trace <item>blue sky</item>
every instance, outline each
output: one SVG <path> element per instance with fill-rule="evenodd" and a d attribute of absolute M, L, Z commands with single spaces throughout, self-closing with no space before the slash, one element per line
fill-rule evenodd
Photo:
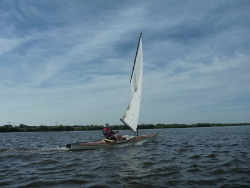
<path fill-rule="evenodd" d="M 101 125 L 107 122 L 111 124 L 122 124 L 119 119 L 123 116 L 131 97 L 130 84 L 129 82 L 138 40 L 142 31 L 144 56 L 144 71 L 142 101 L 139 123 L 183 123 L 187 124 L 196 123 L 239 123 L 250 122 L 250 1 L 246 0 L 205 1 L 192 0 L 188 1 L 178 0 L 136 0 L 118 1 L 108 0 L 103 1 L 97 0 L 52 0 L 37 1 L 29 0 L 0 0 L 0 125 L 11 123 L 17 126 L 21 123 L 38 126 L 59 124 L 68 125 Z"/>

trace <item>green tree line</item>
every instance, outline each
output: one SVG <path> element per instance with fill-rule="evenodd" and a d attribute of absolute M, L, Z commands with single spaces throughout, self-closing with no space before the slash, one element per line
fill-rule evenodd
<path fill-rule="evenodd" d="M 20 123 L 19 127 L 13 127 L 12 125 L 8 125 L 0 126 L 0 132 L 36 132 L 57 131 L 83 131 L 98 130 L 102 130 L 104 126 L 100 125 L 89 125 L 71 126 L 67 125 L 67 126 L 62 125 L 50 126 L 43 125 L 37 126 L 28 126 Z M 142 124 L 138 125 L 138 129 L 151 129 L 172 128 L 186 128 L 205 127 L 209 127 L 230 126 L 235 126 L 250 125 L 250 123 L 229 123 L 225 124 L 217 123 L 206 123 L 188 124 L 190 125 L 182 124 L 164 124 L 160 123 L 158 124 Z M 129 128 L 125 125 L 113 125 L 110 127 L 114 130 L 128 130 Z"/>

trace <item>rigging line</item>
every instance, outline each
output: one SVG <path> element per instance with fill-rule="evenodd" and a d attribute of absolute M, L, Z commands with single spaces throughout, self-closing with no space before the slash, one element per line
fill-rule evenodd
<path fill-rule="evenodd" d="M 133 67 L 131 77 L 130 82 L 130 84 L 133 76 L 133 74 L 135 65 L 137 57 L 139 47 L 142 35 L 142 33 L 140 33 L 139 41 L 138 44 L 136 53 Z"/>

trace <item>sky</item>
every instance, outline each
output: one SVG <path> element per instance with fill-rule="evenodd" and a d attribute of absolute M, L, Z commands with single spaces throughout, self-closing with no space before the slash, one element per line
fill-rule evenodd
<path fill-rule="evenodd" d="M 18 126 L 23 123 L 30 126 L 77 125 L 102 125 L 106 123 L 113 125 L 122 125 L 121 119 L 131 99 L 130 78 L 139 37 L 142 32 L 143 54 L 144 64 L 142 97 L 139 124 L 157 124 L 230 123 L 250 123 L 250 0 L 186 0 L 107 0 L 103 1 L 97 0 L 0 0 L 0 126 L 7 124 Z"/>

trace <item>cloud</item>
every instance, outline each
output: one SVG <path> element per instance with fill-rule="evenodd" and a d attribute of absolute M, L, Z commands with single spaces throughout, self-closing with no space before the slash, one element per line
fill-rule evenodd
<path fill-rule="evenodd" d="M 249 110 L 249 78 L 248 74 L 249 66 L 249 14 L 247 1 L 184 1 L 104 1 L 59 1 L 44 2 L 28 1 L 1 1 L 0 44 L 0 100 L 2 107 L 0 111 L 0 125 L 12 121 L 34 125 L 46 124 L 51 125 L 56 121 L 65 124 L 101 124 L 106 121 L 115 124 L 122 123 L 118 120 L 123 114 L 131 96 L 129 80 L 136 50 L 139 34 L 143 32 L 144 66 L 143 93 L 140 123 L 168 123 L 227 122 L 249 121 L 245 112 Z"/>

